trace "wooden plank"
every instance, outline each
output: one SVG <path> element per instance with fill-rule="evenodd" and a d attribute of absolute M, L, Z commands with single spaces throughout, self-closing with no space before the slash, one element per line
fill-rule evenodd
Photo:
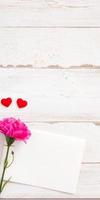
<path fill-rule="evenodd" d="M 36 187 L 28 186 L 19 184 L 9 183 L 2 194 L 1 198 L 77 198 L 99 198 L 100 196 L 100 164 L 95 164 L 93 165 L 89 164 L 85 165 L 87 164 L 83 165 L 82 166 L 80 176 L 77 188 L 77 192 L 76 195 L 66 194 L 68 193 L 62 193 L 55 191 L 45 189 Z"/>
<path fill-rule="evenodd" d="M 79 65 L 80 67 L 81 68 L 100 68 L 100 57 L 99 53 L 100 47 L 100 29 L 60 29 L 62 28 L 56 29 L 39 29 L 41 28 L 31 29 L 24 28 L 16 29 L 12 29 L 8 28 L 6 29 L 0 29 L 0 65 L 2 66 L 6 66 L 10 67 L 11 66 L 16 66 L 16 65 L 20 67 L 24 65 L 28 67 L 39 68 L 78 68 Z"/>
<path fill-rule="evenodd" d="M 100 70 L 71 70 L 53 69 L 55 70 L 50 69 L 44 70 L 46 69 L 24 69 L 0 69 L 0 98 L 8 96 L 12 96 L 13 100 L 12 106 L 7 109 L 1 105 L 0 110 L 0 118 L 11 115 L 16 117 L 20 117 L 26 121 L 93 121 L 100 121 L 100 86 L 99 88 L 100 82 Z M 16 100 L 19 96 L 28 100 L 29 104 L 25 109 L 19 110 L 16 104 Z"/>
<path fill-rule="evenodd" d="M 17 1 L 11 0 L 1 0 L 0 3 L 0 26 L 3 27 L 9 26 L 10 27 L 62 27 L 100 27 L 100 2 L 97 0 L 84 0 L 86 1 L 80 0 L 70 0 L 72 1 L 66 0 L 46 0 L 48 1 L 42 0 L 30 0 L 32 1 L 24 0 L 25 1 L 19 0 L 15 0 Z"/>

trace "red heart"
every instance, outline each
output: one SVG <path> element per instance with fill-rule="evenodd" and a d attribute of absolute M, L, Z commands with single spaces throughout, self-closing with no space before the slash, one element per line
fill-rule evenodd
<path fill-rule="evenodd" d="M 8 98 L 5 98 L 1 99 L 1 104 L 5 106 L 5 107 L 9 107 L 12 102 L 12 100 L 9 96 Z"/>
<path fill-rule="evenodd" d="M 18 99 L 17 100 L 17 104 L 19 108 L 23 108 L 27 106 L 28 102 L 27 101 L 20 98 Z"/>

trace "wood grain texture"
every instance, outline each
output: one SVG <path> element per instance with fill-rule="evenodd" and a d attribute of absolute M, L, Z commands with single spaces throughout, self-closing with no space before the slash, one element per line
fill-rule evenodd
<path fill-rule="evenodd" d="M 13 0 L 1 0 L 0 3 L 0 98 L 12 95 L 13 103 L 11 107 L 6 109 L 0 105 L 0 118 L 11 115 L 25 120 L 31 128 L 54 131 L 54 132 L 59 133 L 63 132 L 68 135 L 85 138 L 87 141 L 86 149 L 82 166 L 76 195 L 71 195 L 39 188 L 10 183 L 2 195 L 2 197 L 8 198 L 9 197 L 16 198 L 47 197 L 51 198 L 58 197 L 69 197 L 96 197 L 100 198 L 100 131 L 100 70 L 100 15 L 100 1 L 96 0 Z M 27 99 L 30 105 L 25 109 L 19 111 L 15 103 L 16 99 L 20 96 Z M 0 142 L 0 151 L 2 148 L 2 142 Z"/>
<path fill-rule="evenodd" d="M 94 117 L 98 112 L 98 122 L 99 120 L 99 105 L 96 104 L 98 99 L 99 103 L 100 94 L 98 85 L 100 81 L 100 70 L 96 69 L 90 70 L 85 69 L 81 70 L 79 69 L 75 70 L 71 69 L 70 70 L 62 69 L 35 69 L 25 68 L 8 69 L 0 68 L 0 98 L 8 96 L 12 94 L 13 99 L 13 103 L 11 107 L 7 109 L 1 106 L 0 117 L 9 116 L 12 112 L 12 116 L 19 117 L 25 120 L 32 129 L 34 128 L 36 129 L 52 131 L 59 133 L 64 132 L 64 134 L 85 138 L 87 141 L 86 149 L 84 157 L 83 164 L 86 168 L 84 172 L 81 172 L 81 178 L 82 184 L 80 181 L 78 187 L 76 196 L 69 195 L 42 189 L 39 189 L 26 186 L 22 186 L 14 184 L 9 185 L 8 188 L 14 188 L 10 194 L 8 189 L 3 193 L 4 197 L 68 197 L 92 197 L 99 197 L 100 193 L 99 182 L 98 178 L 99 174 L 100 152 L 100 136 L 99 132 L 100 130 L 100 126 L 96 126 L 95 123 L 90 123 L 88 122 L 93 120 L 91 117 L 87 119 L 87 111 L 93 113 Z M 18 110 L 15 103 L 16 99 L 20 96 L 28 99 L 29 103 L 28 109 L 22 110 Z M 73 121 L 72 112 L 73 114 L 72 106 L 76 108 L 75 101 L 76 98 L 77 107 L 74 119 L 75 121 L 80 120 L 87 121 L 88 123 L 68 123 L 67 121 Z M 76 113 L 80 114 L 80 109 L 82 109 L 81 114 L 86 111 L 86 115 L 84 116 L 84 120 L 79 116 L 78 120 Z M 79 103 L 82 99 L 86 101 L 83 108 L 82 104 L 79 108 Z M 61 97 L 65 97 L 65 103 L 64 105 Z M 93 105 L 89 107 L 85 105 L 89 105 L 92 100 Z M 63 119 L 62 114 L 69 116 L 64 118 Z M 70 109 L 69 107 L 71 99 L 72 100 Z M 66 98 L 70 99 L 67 103 Z M 67 122 L 60 122 L 64 120 Z M 89 166 L 87 171 L 87 165 Z M 61 98 L 61 101 L 58 100 Z M 97 118 L 93 118 L 96 120 Z M 91 180 L 90 182 L 87 180 Z M 92 185 L 91 181 L 93 181 Z M 59 104 L 56 103 L 59 102 Z"/>
<path fill-rule="evenodd" d="M 63 28 L 55 29 L 52 28 L 48 29 L 35 28 L 33 29 L 21 28 L 13 29 L 7 28 L 5 29 L 0 29 L 0 65 L 5 67 L 16 66 L 20 67 L 24 65 L 28 67 L 39 68 L 75 68 L 89 68 L 100 68 L 100 57 L 99 53 L 100 49 L 100 29 L 61 29 Z"/>
<path fill-rule="evenodd" d="M 45 69 L 4 69 L 0 69 L 0 98 L 10 96 L 12 96 L 13 100 L 13 104 L 7 109 L 1 105 L 0 117 L 9 116 L 12 112 L 12 116 L 20 117 L 24 120 L 29 122 L 36 121 L 83 121 L 100 122 L 100 87 L 97 86 L 100 85 L 100 70 L 70 70 L 54 69 L 56 70 L 49 69 L 45 70 Z M 20 110 L 17 108 L 16 101 L 18 97 L 22 97 L 28 100 L 29 104 L 25 109 Z"/>
<path fill-rule="evenodd" d="M 7 27 L 5 26 L 12 27 L 41 27 L 100 27 L 100 2 L 97 0 L 74 0 L 44 0 L 29 0 L 31 1 L 26 0 L 22 1 L 23 0 L 15 0 L 17 1 L 11 0 L 1 0 L 0 3 L 0 26 L 3 27 Z"/>

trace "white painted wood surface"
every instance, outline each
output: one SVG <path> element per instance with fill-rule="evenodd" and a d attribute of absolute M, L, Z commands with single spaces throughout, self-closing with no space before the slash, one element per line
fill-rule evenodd
<path fill-rule="evenodd" d="M 27 27 L 74 27 L 92 27 L 90 26 L 96 27 L 100 26 L 100 11 L 99 13 L 100 1 L 98 0 L 29 0 L 31 1 L 25 0 L 1 0 L 0 3 L 0 26 L 3 27 L 7 27 L 5 26 L 12 27 L 18 27 L 22 26 Z"/>
<path fill-rule="evenodd" d="M 0 91 L 1 89 L 0 97 L 5 96 L 11 96 L 12 93 L 13 102 L 12 106 L 7 109 L 1 105 L 0 117 L 4 116 L 9 116 L 10 112 L 14 117 L 21 117 L 25 121 L 30 121 L 28 122 L 37 121 L 87 121 L 100 122 L 100 87 L 98 87 L 100 84 L 100 70 L 81 70 L 49 69 L 19 69 L 0 69 Z M 19 110 L 16 105 L 16 100 L 19 96 L 27 99 L 30 105 L 24 109 Z"/>
<path fill-rule="evenodd" d="M 100 0 L 15 0 L 1 0 L 0 3 L 0 98 L 3 96 L 13 96 L 13 103 L 11 107 L 6 109 L 0 105 L 0 118 L 11 114 L 16 117 L 20 117 L 27 122 L 30 127 L 45 130 L 55 131 L 57 134 L 65 130 L 65 134 L 86 138 L 87 140 L 87 144 L 77 189 L 77 195 L 71 195 L 34 187 L 11 183 L 8 186 L 2 195 L 2 197 L 22 197 L 26 198 L 33 197 L 54 197 L 96 197 L 100 198 L 100 114 L 100 52 Z M 20 96 L 27 99 L 30 105 L 25 109 L 19 111 L 15 104 L 16 98 Z"/>
<path fill-rule="evenodd" d="M 29 67 L 31 66 L 35 68 L 74 68 L 72 67 L 77 68 L 81 65 L 83 65 L 81 67 L 89 68 L 89 67 L 93 68 L 94 67 L 98 68 L 100 64 L 100 29 L 96 29 L 92 28 L 90 29 L 84 28 L 80 29 L 76 28 L 75 29 L 55 28 L 17 28 L 13 27 L 15 28 L 10 28 L 0 29 L 0 64 L 6 66 L 17 65 L 25 65 Z"/>
<path fill-rule="evenodd" d="M 100 126 L 98 126 L 99 122 L 99 111 L 97 103 L 97 99 L 100 100 L 99 89 L 98 85 L 100 81 L 99 75 L 100 76 L 98 69 L 94 70 L 81 69 L 77 70 L 53 69 L 30 69 L 24 68 L 8 69 L 0 68 L 0 92 L 1 90 L 0 98 L 8 96 L 12 94 L 13 102 L 12 106 L 7 109 L 1 105 L 0 108 L 0 118 L 8 116 L 12 113 L 12 116 L 19 117 L 27 122 L 30 127 L 37 129 L 43 130 L 54 131 L 57 133 L 65 132 L 65 134 L 71 135 L 84 138 L 87 140 L 86 152 L 85 153 L 83 163 L 84 166 L 88 164 L 93 167 L 100 163 Z M 20 96 L 28 100 L 29 106 L 25 109 L 19 110 L 16 105 L 16 99 Z M 34 197 L 38 196 L 34 190 L 31 194 L 29 186 L 27 196 L 33 194 Z M 49 191 L 46 195 L 52 197 L 59 194 L 55 192 L 53 193 Z M 18 186 L 13 185 L 16 189 L 16 197 L 21 195 L 22 190 L 18 194 L 17 189 Z M 78 106 L 82 99 L 85 100 L 85 105 Z M 9 196 L 13 195 L 6 190 L 6 194 L 2 194 Z M 81 172 L 80 177 L 84 178 L 84 176 Z M 90 104 L 93 98 L 93 105 Z M 89 169 L 86 175 L 90 174 Z M 88 195 L 91 195 L 90 190 Z M 59 105 L 56 103 L 60 101 Z M 76 98 L 76 104 L 74 103 Z M 69 108 L 71 102 L 71 106 L 69 110 Z M 89 116 L 88 111 L 90 114 L 90 119 Z M 75 114 L 73 119 L 73 113 Z M 77 113 L 80 116 L 77 117 Z M 66 122 L 70 120 L 70 123 Z M 25 192 L 22 196 L 24 195 L 26 196 Z M 60 194 L 61 196 L 66 194 Z M 73 111 L 76 109 L 77 112 Z M 66 103 L 63 105 L 64 101 Z M 65 101 L 62 99 L 65 98 Z M 99 193 L 96 194 L 99 196 Z M 92 105 L 89 107 L 88 105 Z M 77 121 L 77 123 L 73 122 Z M 95 189 L 94 194 L 95 196 Z M 69 99 L 69 101 L 66 100 Z"/>

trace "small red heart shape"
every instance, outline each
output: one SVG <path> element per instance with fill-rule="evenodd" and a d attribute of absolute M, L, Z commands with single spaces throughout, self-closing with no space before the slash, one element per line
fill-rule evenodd
<path fill-rule="evenodd" d="M 20 98 L 18 99 L 17 100 L 17 104 L 19 108 L 23 108 L 27 106 L 28 102 L 27 101 Z"/>
<path fill-rule="evenodd" d="M 1 104 L 6 107 L 9 107 L 11 105 L 12 101 L 13 100 L 9 97 L 7 98 L 5 98 L 1 99 Z"/>

